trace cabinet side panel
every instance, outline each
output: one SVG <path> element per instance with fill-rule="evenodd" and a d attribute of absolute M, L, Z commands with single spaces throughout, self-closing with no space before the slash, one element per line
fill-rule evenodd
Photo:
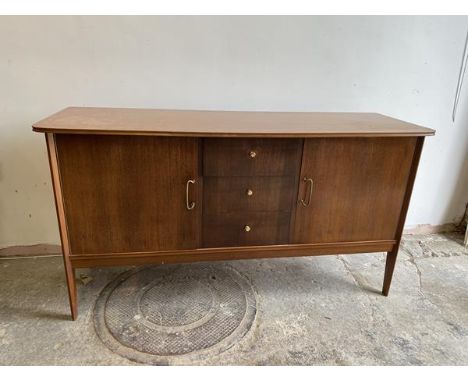
<path fill-rule="evenodd" d="M 58 134 L 56 138 L 58 155 L 71 250 L 71 254 L 80 254 L 134 252 L 153 250 L 188 249 L 198 247 L 200 206 L 188 211 L 185 202 L 186 182 L 190 179 L 197 179 L 198 169 L 198 140 L 193 138 L 122 136 L 78 135 Z M 196 186 L 191 189 L 191 199 L 196 200 L 199 193 Z"/>
<path fill-rule="evenodd" d="M 298 204 L 296 212 L 296 219 L 293 238 L 295 243 L 318 243 L 369 240 L 390 240 L 395 238 L 400 214 L 403 204 L 417 138 L 322 138 L 305 140 L 301 174 L 301 178 L 313 178 L 313 187 L 310 205 L 306 207 Z M 302 181 L 299 188 L 299 195 L 305 196 L 308 190 Z"/>

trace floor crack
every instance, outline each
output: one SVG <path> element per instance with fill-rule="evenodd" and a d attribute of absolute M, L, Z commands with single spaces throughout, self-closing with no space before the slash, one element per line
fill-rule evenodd
<path fill-rule="evenodd" d="M 422 274 L 420 269 L 417 263 L 416 264 L 416 259 L 411 250 L 406 247 L 403 243 L 400 248 L 401 251 L 407 254 L 407 259 L 404 259 L 414 266 L 415 269 L 418 277 L 418 290 L 420 295 L 427 299 L 423 291 Z M 423 247 L 421 242 L 418 242 L 419 247 L 420 246 L 424 254 L 424 247 Z M 424 256 L 420 258 L 426 258 L 426 256 Z"/>
<path fill-rule="evenodd" d="M 421 271 L 415 260 L 415 259 L 412 254 L 410 254 L 408 260 L 408 262 L 412 264 L 415 268 L 418 276 L 419 287 L 419 291 L 422 296 L 425 296 L 423 291 L 422 288 L 422 276 Z"/>
<path fill-rule="evenodd" d="M 360 280 L 353 272 L 346 261 L 345 260 L 342 256 L 338 255 L 337 257 L 338 259 L 343 265 L 346 271 L 350 274 L 354 281 L 356 285 L 362 289 L 367 289 L 366 287 Z M 372 322 L 376 322 L 376 315 L 375 317 L 376 312 L 375 305 L 374 307 L 375 302 L 368 293 L 364 293 L 368 299 L 370 303 L 371 311 L 371 320 Z"/>
<path fill-rule="evenodd" d="M 358 277 L 356 277 L 350 268 L 348 264 L 344 259 L 342 256 L 338 255 L 338 258 L 342 263 L 345 269 L 351 276 L 355 282 L 358 287 L 364 288 L 364 286 L 361 282 Z"/>
<path fill-rule="evenodd" d="M 415 269 L 418 276 L 418 291 L 422 298 L 433 306 L 440 312 L 441 312 L 440 308 L 438 306 L 435 302 L 433 302 L 429 296 L 427 296 L 423 290 L 422 275 L 422 273 L 416 261 L 417 258 L 413 255 L 411 251 L 406 250 L 404 251 L 408 254 L 408 258 L 406 261 L 413 265 Z M 427 258 L 425 257 L 421 257 L 421 259 Z"/>

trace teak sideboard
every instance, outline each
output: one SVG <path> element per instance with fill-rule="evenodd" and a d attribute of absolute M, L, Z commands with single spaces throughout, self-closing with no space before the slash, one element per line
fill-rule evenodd
<path fill-rule="evenodd" d="M 433 130 L 374 113 L 240 112 L 94 108 L 70 107 L 34 124 L 32 130 L 45 133 L 60 231 L 72 319 L 77 318 L 77 295 L 74 270 L 81 267 L 186 262 L 373 252 L 387 252 L 382 295 L 388 294 L 411 193 L 425 136 L 434 135 Z"/>

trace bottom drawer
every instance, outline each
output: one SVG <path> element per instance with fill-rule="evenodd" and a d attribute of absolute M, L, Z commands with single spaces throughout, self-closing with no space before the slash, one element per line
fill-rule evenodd
<path fill-rule="evenodd" d="M 203 220 L 203 247 L 207 248 L 212 247 L 246 246 L 255 245 L 265 245 L 288 244 L 289 232 L 290 212 L 259 212 L 237 213 L 225 213 L 221 215 L 204 215 Z"/>

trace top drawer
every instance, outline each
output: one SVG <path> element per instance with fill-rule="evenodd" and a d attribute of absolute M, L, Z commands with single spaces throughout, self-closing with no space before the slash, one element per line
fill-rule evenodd
<path fill-rule="evenodd" d="M 208 176 L 292 176 L 299 173 L 300 169 L 300 160 L 302 153 L 302 139 L 288 138 L 212 138 L 204 138 L 203 159 L 203 175 Z"/>

